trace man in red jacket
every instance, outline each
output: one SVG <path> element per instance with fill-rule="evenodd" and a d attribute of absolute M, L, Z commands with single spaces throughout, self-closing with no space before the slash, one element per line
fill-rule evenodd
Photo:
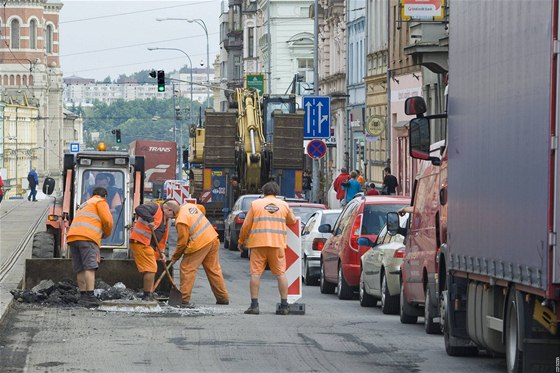
<path fill-rule="evenodd" d="M 345 199 L 345 191 L 342 187 L 342 183 L 350 179 L 350 175 L 348 174 L 347 169 L 343 167 L 342 169 L 341 167 L 341 172 L 336 178 L 333 183 L 333 187 L 336 193 L 336 198 L 342 203 Z"/>

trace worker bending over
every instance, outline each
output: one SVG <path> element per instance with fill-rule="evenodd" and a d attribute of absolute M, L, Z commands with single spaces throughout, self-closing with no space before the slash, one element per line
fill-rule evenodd
<path fill-rule="evenodd" d="M 165 266 L 165 249 L 168 236 L 168 227 L 167 220 L 160 205 L 156 203 L 140 204 L 135 210 L 136 217 L 130 238 L 130 245 L 138 271 L 143 274 L 143 300 L 150 301 L 155 300 L 153 293 L 154 281 L 157 270 L 157 259 L 163 260 Z"/>
<path fill-rule="evenodd" d="M 180 288 L 183 298 L 181 307 L 188 308 L 193 308 L 194 304 L 190 302 L 192 290 L 194 286 L 197 271 L 201 264 L 205 271 L 217 304 L 229 304 L 229 295 L 226 288 L 219 260 L 219 245 L 218 234 L 208 220 L 195 204 L 187 203 L 182 206 L 175 200 L 166 200 L 162 205 L 164 214 L 169 219 L 174 218 L 178 235 L 176 248 L 172 256 L 172 265 L 182 257 L 180 268 Z"/>

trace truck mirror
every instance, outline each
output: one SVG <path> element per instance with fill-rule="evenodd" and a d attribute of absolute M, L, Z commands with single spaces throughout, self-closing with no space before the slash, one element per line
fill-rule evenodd
<path fill-rule="evenodd" d="M 399 214 L 396 212 L 390 212 L 388 213 L 387 214 L 387 229 L 388 233 L 392 236 L 396 235 L 398 232 L 400 227 L 400 223 Z"/>
<path fill-rule="evenodd" d="M 425 101 L 422 97 L 418 96 L 414 96 L 406 99 L 405 104 L 404 110 L 407 115 L 415 115 L 420 116 L 426 113 L 426 105 Z"/>
<path fill-rule="evenodd" d="M 43 186 L 42 189 L 43 193 L 47 195 L 51 195 L 53 193 L 55 185 L 55 181 L 54 179 L 50 177 L 46 177 L 44 180 Z"/>
<path fill-rule="evenodd" d="M 430 160 L 430 121 L 426 118 L 422 117 L 420 118 L 416 118 L 411 120 L 409 126 L 409 153 L 412 158 L 424 160 Z"/>

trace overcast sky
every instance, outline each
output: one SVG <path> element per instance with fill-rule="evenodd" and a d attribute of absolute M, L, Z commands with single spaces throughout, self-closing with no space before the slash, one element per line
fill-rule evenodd
<path fill-rule="evenodd" d="M 128 74 L 147 69 L 161 69 L 170 71 L 189 64 L 184 54 L 178 51 L 149 51 L 147 47 L 179 48 L 190 56 L 195 67 L 206 66 L 206 36 L 202 27 L 184 20 L 156 22 L 156 18 L 172 17 L 177 18 L 198 18 L 203 20 L 208 28 L 210 51 L 210 68 L 219 52 L 219 30 L 220 0 L 162 1 L 103 1 L 61 0 L 64 4 L 60 14 L 60 51 L 61 67 L 65 77 L 73 75 L 101 80 L 108 76 L 114 80 L 121 74 Z"/>

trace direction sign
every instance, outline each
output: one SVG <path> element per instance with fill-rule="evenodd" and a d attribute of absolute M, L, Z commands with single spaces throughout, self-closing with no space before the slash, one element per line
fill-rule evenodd
<path fill-rule="evenodd" d="M 310 141 L 307 146 L 307 153 L 311 158 L 315 159 L 319 159 L 323 157 L 325 155 L 327 148 L 326 144 L 321 140 L 317 139 Z"/>
<path fill-rule="evenodd" d="M 330 137 L 330 97 L 326 96 L 303 96 L 303 105 L 305 112 L 304 139 L 325 139 Z"/>
<path fill-rule="evenodd" d="M 80 144 L 78 143 L 70 143 L 70 152 L 73 153 L 78 153 L 80 150 Z"/>

